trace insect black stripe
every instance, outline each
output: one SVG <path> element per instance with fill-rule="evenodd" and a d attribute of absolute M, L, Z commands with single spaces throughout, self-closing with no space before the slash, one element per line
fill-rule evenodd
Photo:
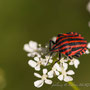
<path fill-rule="evenodd" d="M 55 49 L 56 45 L 54 48 L 51 49 L 54 50 L 59 49 L 68 45 L 71 46 L 77 45 L 86 44 L 86 42 L 74 42 L 76 43 L 73 42 L 71 43 L 66 43 L 56 48 Z"/>
<path fill-rule="evenodd" d="M 79 48 L 71 48 L 73 49 L 65 54 L 68 55 L 69 55 L 73 52 L 82 48 L 83 49 L 82 47 L 77 47 Z M 78 54 L 81 50 L 77 52 Z M 76 53 L 75 52 L 75 54 L 76 54 Z"/>
<path fill-rule="evenodd" d="M 72 37 L 70 38 L 74 37 L 78 37 L 79 38 L 78 36 L 64 36 L 62 37 L 58 37 L 57 41 L 56 42 L 57 44 L 59 40 L 65 38 Z M 80 38 L 84 39 L 81 37 L 80 37 Z"/>
<path fill-rule="evenodd" d="M 83 39 L 77 38 L 67 38 L 69 39 L 65 39 L 59 42 L 58 44 L 58 41 L 55 47 L 66 41 L 70 41 L 81 40 L 83 41 Z"/>

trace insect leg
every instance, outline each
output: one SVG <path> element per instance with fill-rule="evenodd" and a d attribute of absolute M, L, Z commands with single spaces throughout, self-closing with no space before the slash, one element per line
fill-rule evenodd
<path fill-rule="evenodd" d="M 61 58 L 61 54 L 59 50 L 59 61 Z"/>
<path fill-rule="evenodd" d="M 48 65 L 49 61 L 49 60 L 53 53 L 54 52 L 50 52 L 52 48 L 52 44 L 55 44 L 55 42 L 51 40 L 49 42 L 49 48 L 50 56 L 47 63 Z"/>
<path fill-rule="evenodd" d="M 80 57 L 80 55 L 78 53 L 77 55 L 73 55 L 76 57 Z"/>
<path fill-rule="evenodd" d="M 59 50 L 59 59 L 56 61 L 55 62 L 56 64 L 59 60 L 60 62 L 61 56 L 61 54 Z"/>
<path fill-rule="evenodd" d="M 67 58 L 72 59 L 74 59 L 70 56 Z"/>
<path fill-rule="evenodd" d="M 55 44 L 55 42 L 51 40 L 49 42 L 49 50 L 46 54 L 46 55 L 49 54 L 52 48 L 52 44 Z"/>
<path fill-rule="evenodd" d="M 52 48 L 52 44 L 55 44 L 55 42 L 51 40 L 49 42 L 49 52 Z"/>

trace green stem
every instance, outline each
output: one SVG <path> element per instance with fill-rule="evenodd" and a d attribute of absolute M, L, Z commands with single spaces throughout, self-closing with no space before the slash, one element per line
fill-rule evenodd
<path fill-rule="evenodd" d="M 76 85 L 72 82 L 71 81 L 67 83 L 74 89 L 72 90 L 81 90 L 76 86 L 78 85 Z"/>

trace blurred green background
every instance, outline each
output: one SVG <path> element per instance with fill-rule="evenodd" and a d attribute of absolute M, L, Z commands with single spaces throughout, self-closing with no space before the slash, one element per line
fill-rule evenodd
<path fill-rule="evenodd" d="M 89 43 L 90 39 L 90 30 L 88 26 L 88 21 L 90 20 L 90 16 L 86 9 L 86 6 L 88 2 L 88 0 L 0 0 L 0 68 L 4 71 L 5 75 L 6 83 L 6 88 L 5 86 L 4 90 L 34 90 L 38 89 L 34 87 L 33 84 L 34 81 L 38 79 L 34 77 L 33 73 L 34 71 L 27 63 L 29 59 L 26 55 L 26 52 L 22 50 L 25 43 L 28 43 L 29 40 L 33 40 L 44 45 L 45 44 L 46 44 L 51 37 L 55 36 L 59 33 L 66 33 L 71 31 L 80 33 L 86 38 Z M 79 58 L 81 63 L 78 69 L 74 71 L 77 73 L 73 76 L 74 78 L 74 82 L 78 84 L 80 83 L 85 84 L 89 83 L 89 85 L 88 87 L 84 86 L 80 87 L 81 89 L 82 90 L 90 90 L 90 55 L 84 55 Z M 48 89 L 48 90 L 52 89 L 53 90 L 57 89 L 58 90 L 72 90 L 72 88 L 70 87 L 52 87 L 48 85 L 45 85 L 38 90 L 44 90 Z M 56 82 L 55 80 L 54 83 Z"/>

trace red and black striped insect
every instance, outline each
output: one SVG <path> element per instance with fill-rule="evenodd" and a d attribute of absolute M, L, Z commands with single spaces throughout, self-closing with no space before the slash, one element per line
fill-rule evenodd
<path fill-rule="evenodd" d="M 58 34 L 58 35 L 55 42 L 51 40 L 50 39 L 49 46 L 49 52 L 52 54 L 50 54 L 51 56 L 54 52 L 58 52 L 59 54 L 59 59 L 58 62 L 61 58 L 61 54 L 63 54 L 69 58 L 72 59 L 74 56 L 79 57 L 83 54 L 84 54 L 87 49 L 87 41 L 83 38 L 85 37 L 80 36 L 82 35 L 75 32 L 68 32 L 70 33 L 62 34 Z"/>

